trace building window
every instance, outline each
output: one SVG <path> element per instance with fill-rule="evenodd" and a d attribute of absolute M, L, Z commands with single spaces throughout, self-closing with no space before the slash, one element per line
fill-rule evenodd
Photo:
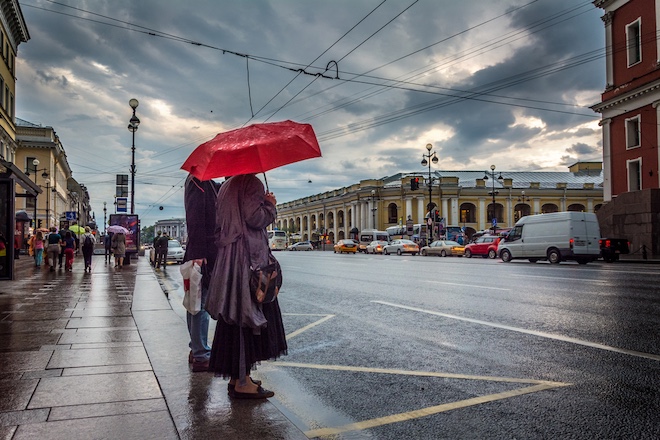
<path fill-rule="evenodd" d="M 628 149 L 635 148 L 640 146 L 641 133 L 640 132 L 640 117 L 639 115 L 632 118 L 626 119 L 625 122 L 626 148 Z"/>
<path fill-rule="evenodd" d="M 396 203 L 390 203 L 388 207 L 388 223 L 392 223 L 396 224 L 398 221 L 398 211 Z"/>
<path fill-rule="evenodd" d="M 641 19 L 637 19 L 636 21 L 626 26 L 627 55 L 628 61 L 628 67 L 629 67 L 638 63 L 641 62 Z"/>
<path fill-rule="evenodd" d="M 641 158 L 638 159 L 627 161 L 628 177 L 628 191 L 638 191 L 642 189 L 641 180 Z"/>
<path fill-rule="evenodd" d="M 567 211 L 578 212 L 584 212 L 586 211 L 584 205 L 580 204 L 572 204 L 568 206 Z"/>
<path fill-rule="evenodd" d="M 541 208 L 541 213 L 545 214 L 546 213 L 550 213 L 559 212 L 559 209 L 557 205 L 556 204 L 548 203 L 549 204 L 544 204 Z"/>
<path fill-rule="evenodd" d="M 460 209 L 460 220 L 462 224 L 469 223 L 476 223 L 476 208 L 474 204 L 470 203 L 462 203 Z"/>

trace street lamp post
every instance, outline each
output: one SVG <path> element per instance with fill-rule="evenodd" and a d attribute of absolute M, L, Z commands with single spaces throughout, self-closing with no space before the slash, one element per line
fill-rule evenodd
<path fill-rule="evenodd" d="M 497 233 L 497 221 L 496 212 L 495 197 L 499 192 L 495 190 L 495 172 L 496 166 L 491 164 L 490 169 L 490 178 L 492 181 L 492 191 L 488 194 L 492 195 L 492 211 L 491 222 L 493 230 L 493 234 L 496 235 Z M 489 180 L 489 175 L 488 177 L 489 171 L 485 171 L 484 180 Z M 501 183 L 503 180 L 503 178 L 500 171 L 500 175 L 496 179 Z"/>
<path fill-rule="evenodd" d="M 46 188 L 46 228 L 50 230 L 50 214 L 49 210 L 50 208 L 49 204 L 50 198 L 50 179 L 46 178 L 45 180 Z"/>
<path fill-rule="evenodd" d="M 377 209 L 375 201 L 376 197 L 375 193 L 377 192 L 375 190 L 371 190 L 371 202 L 372 222 L 372 228 L 374 229 L 378 229 L 376 225 L 376 213 Z"/>
<path fill-rule="evenodd" d="M 436 165 L 439 160 L 435 152 L 430 152 L 433 148 L 432 144 L 428 143 L 426 147 L 428 153 L 423 155 L 423 159 L 421 162 L 422 167 L 428 165 L 428 181 L 429 199 L 428 210 L 429 218 L 433 218 L 432 211 L 433 206 L 432 199 L 432 189 L 431 166 L 431 162 Z M 433 229 L 428 230 L 428 243 L 432 243 L 433 233 Z"/>
<path fill-rule="evenodd" d="M 107 203 L 103 201 L 104 224 L 103 222 L 104 228 L 104 235 L 106 235 L 106 229 L 107 217 L 106 219 L 107 213 Z"/>
<path fill-rule="evenodd" d="M 128 129 L 132 134 L 132 146 L 131 150 L 132 154 L 131 167 L 130 169 L 131 173 L 131 214 L 134 214 L 135 210 L 135 203 L 134 199 L 135 191 L 135 171 L 136 173 L 135 164 L 135 133 L 138 129 L 140 122 L 135 113 L 136 109 L 139 104 L 138 100 L 134 98 L 129 100 L 129 105 L 132 109 L 132 116 L 129 122 Z"/>

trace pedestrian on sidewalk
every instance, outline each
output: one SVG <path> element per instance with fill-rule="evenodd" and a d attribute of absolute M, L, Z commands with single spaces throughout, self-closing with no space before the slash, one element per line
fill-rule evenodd
<path fill-rule="evenodd" d="M 80 239 L 82 243 L 82 249 L 84 260 L 85 268 L 85 272 L 91 272 L 91 267 L 93 251 L 94 250 L 95 238 L 91 232 L 91 228 L 89 226 L 85 226 L 85 232 Z"/>
<path fill-rule="evenodd" d="M 35 266 L 40 268 L 42 263 L 45 244 L 44 236 L 42 231 L 38 230 L 34 236 L 33 240 L 33 244 L 35 261 Z"/>
<path fill-rule="evenodd" d="M 104 236 L 104 247 L 105 263 L 110 263 L 112 259 L 112 239 L 113 233 L 106 233 Z"/>
<path fill-rule="evenodd" d="M 211 348 L 208 344 L 209 315 L 205 308 L 212 267 L 214 267 L 217 250 L 214 241 L 216 210 L 216 199 L 220 185 L 212 180 L 201 181 L 189 174 L 185 184 L 184 195 L 184 202 L 188 235 L 184 262 L 192 260 L 201 267 L 202 275 L 202 291 L 201 310 L 194 315 L 187 311 L 187 322 L 190 339 L 189 346 L 190 350 L 189 357 L 193 372 L 208 371 Z"/>
<path fill-rule="evenodd" d="M 163 231 L 158 231 L 153 240 L 151 253 L 152 251 L 153 253 L 153 259 L 151 262 L 152 266 L 156 267 L 157 258 L 158 254 L 157 253 L 157 243 L 161 236 L 162 232 Z"/>
<path fill-rule="evenodd" d="M 169 238 L 167 233 L 163 232 L 161 236 L 156 243 L 157 247 L 156 248 L 156 268 L 159 268 L 161 266 L 165 267 L 167 263 L 167 255 Z"/>
<path fill-rule="evenodd" d="M 125 254 L 126 250 L 126 239 L 125 234 L 120 232 L 114 234 L 112 238 L 112 248 L 115 259 L 115 268 L 121 269 L 124 263 Z"/>
<path fill-rule="evenodd" d="M 65 271 L 72 272 L 72 264 L 73 264 L 76 247 L 76 241 L 73 237 L 74 234 L 70 231 L 67 230 L 65 234 L 64 240 L 64 246 L 63 246 L 65 258 Z"/>
<path fill-rule="evenodd" d="M 232 176 L 221 185 L 216 203 L 216 243 L 218 251 L 211 279 L 206 307 L 211 316 L 218 320 L 212 346 L 209 369 L 217 376 L 229 378 L 228 391 L 230 397 L 240 399 L 265 399 L 275 394 L 263 388 L 250 378 L 250 373 L 260 361 L 277 358 L 287 352 L 286 338 L 278 301 L 260 304 L 252 301 L 250 290 L 251 267 L 263 267 L 268 264 L 270 257 L 266 227 L 274 222 L 276 217 L 276 197 L 271 193 L 266 193 L 263 184 L 254 174 Z"/>
<path fill-rule="evenodd" d="M 63 243 L 61 235 L 57 232 L 57 228 L 53 226 L 50 229 L 51 233 L 48 235 L 47 246 L 47 254 L 51 272 L 55 270 Z"/>

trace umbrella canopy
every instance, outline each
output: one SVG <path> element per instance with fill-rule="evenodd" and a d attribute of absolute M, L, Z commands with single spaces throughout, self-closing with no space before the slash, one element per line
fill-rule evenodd
<path fill-rule="evenodd" d="M 22 221 L 28 221 L 32 219 L 32 216 L 24 210 L 20 210 L 16 212 L 15 216 L 15 220 Z"/>
<path fill-rule="evenodd" d="M 206 180 L 234 175 L 265 172 L 277 167 L 315 157 L 321 157 L 320 147 L 312 127 L 308 124 L 302 124 L 287 120 L 280 122 L 255 124 L 242 128 L 218 134 L 213 139 L 202 144 L 195 149 L 183 164 L 181 168 L 189 172 L 200 180 Z"/>
<path fill-rule="evenodd" d="M 108 227 L 107 227 L 106 231 L 108 232 L 115 233 L 121 233 L 126 235 L 130 232 L 125 228 L 119 225 L 112 225 Z"/>
<path fill-rule="evenodd" d="M 78 225 L 73 225 L 68 228 L 68 229 L 74 233 L 78 235 L 83 234 L 85 231 L 84 227 L 82 227 Z"/>

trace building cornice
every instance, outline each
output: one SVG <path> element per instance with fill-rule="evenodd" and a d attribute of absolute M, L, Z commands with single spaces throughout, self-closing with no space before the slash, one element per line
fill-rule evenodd
<path fill-rule="evenodd" d="M 594 105 L 589 108 L 596 112 L 601 113 L 605 110 L 619 106 L 628 101 L 640 98 L 640 97 L 660 90 L 660 79 L 643 85 L 643 86 L 624 94 L 617 96 L 613 98 Z"/>

